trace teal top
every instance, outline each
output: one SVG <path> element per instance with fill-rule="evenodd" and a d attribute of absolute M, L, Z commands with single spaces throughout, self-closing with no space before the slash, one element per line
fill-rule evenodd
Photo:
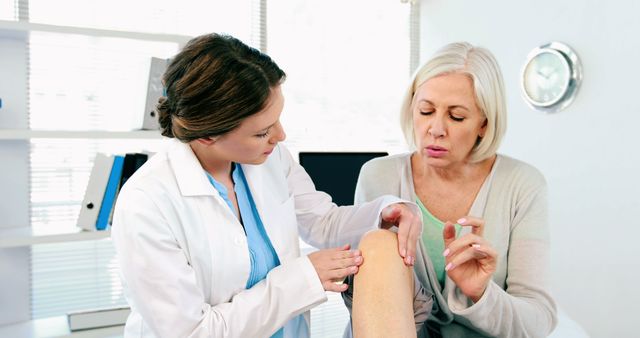
<path fill-rule="evenodd" d="M 427 253 L 431 260 L 439 283 L 442 289 L 444 285 L 445 275 L 445 257 L 443 256 L 444 246 L 443 235 L 444 223 L 431 214 L 419 199 L 415 200 L 422 213 L 423 217 L 423 227 L 422 240 Z M 454 224 L 457 235 L 462 227 L 458 224 Z"/>

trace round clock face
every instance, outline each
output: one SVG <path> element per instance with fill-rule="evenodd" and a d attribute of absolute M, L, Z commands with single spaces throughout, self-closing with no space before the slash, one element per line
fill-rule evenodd
<path fill-rule="evenodd" d="M 536 106 L 548 107 L 558 103 L 565 95 L 569 87 L 571 76 L 571 69 L 569 63 L 563 54 L 553 49 L 541 49 L 538 53 L 533 56 L 526 65 L 523 74 L 523 87 L 525 96 L 530 103 Z"/>

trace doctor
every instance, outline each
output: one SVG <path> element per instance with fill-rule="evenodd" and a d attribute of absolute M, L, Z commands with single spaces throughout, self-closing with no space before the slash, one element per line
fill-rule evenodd
<path fill-rule="evenodd" d="M 421 220 L 413 208 L 388 195 L 357 207 L 337 207 L 327 194 L 317 191 L 308 175 L 279 142 L 286 138 L 279 120 L 284 102 L 280 86 L 286 75 L 269 57 L 229 36 L 211 34 L 194 38 L 173 59 L 164 76 L 167 93 L 157 106 L 163 135 L 177 140 L 162 153 L 156 155 L 134 174 L 120 192 L 115 211 L 112 232 L 126 295 L 132 310 L 125 327 L 125 337 L 309 337 L 309 309 L 326 301 L 325 291 L 343 292 L 348 286 L 334 283 L 356 272 L 363 259 L 358 250 L 350 250 L 349 244 L 356 247 L 363 233 L 379 227 L 398 226 L 398 251 L 408 266 L 413 265 L 417 240 L 421 232 Z M 306 256 L 300 256 L 298 236 L 316 247 L 325 248 Z"/>

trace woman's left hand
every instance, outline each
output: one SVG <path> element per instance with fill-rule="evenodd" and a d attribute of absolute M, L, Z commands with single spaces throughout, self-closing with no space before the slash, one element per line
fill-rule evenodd
<path fill-rule="evenodd" d="M 462 292 L 475 303 L 482 297 L 491 278 L 496 269 L 497 263 L 497 253 L 491 246 L 482 236 L 484 228 L 484 219 L 466 216 L 457 221 L 459 225 L 472 227 L 471 233 L 462 236 L 456 239 L 456 232 L 455 228 L 451 222 L 446 222 L 443 232 L 443 236 L 445 247 L 444 255 L 447 263 L 445 269 L 448 275 Z"/>

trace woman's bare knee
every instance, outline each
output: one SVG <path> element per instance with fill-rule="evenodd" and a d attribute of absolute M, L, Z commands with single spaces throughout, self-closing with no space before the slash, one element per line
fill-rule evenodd
<path fill-rule="evenodd" d="M 393 337 L 415 337 L 416 333 L 413 312 L 413 289 L 414 285 L 412 268 L 406 266 L 398 253 L 398 242 L 396 233 L 386 230 L 376 230 L 365 234 L 360 243 L 359 249 L 361 250 L 364 261 L 354 279 L 353 311 L 352 313 L 354 338 Z"/>

